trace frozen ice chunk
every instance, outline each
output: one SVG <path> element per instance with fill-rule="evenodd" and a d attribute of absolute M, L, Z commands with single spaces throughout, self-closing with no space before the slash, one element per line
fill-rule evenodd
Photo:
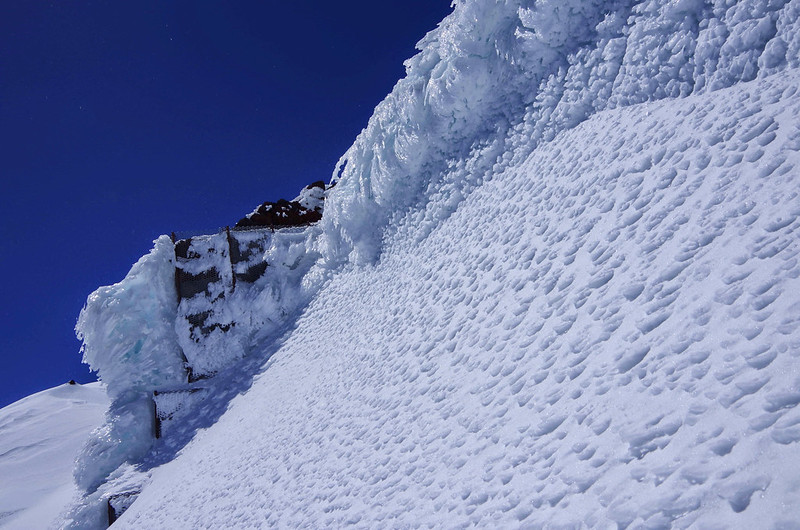
<path fill-rule="evenodd" d="M 169 237 L 162 236 L 155 241 L 154 249 L 139 260 L 121 282 L 100 288 L 90 295 L 79 317 L 76 327 L 77 337 L 83 341 L 83 359 L 108 387 L 110 397 L 116 397 L 130 390 L 138 391 L 147 390 L 163 385 L 184 381 L 186 374 L 174 327 L 178 301 L 175 286 L 174 247 Z"/>

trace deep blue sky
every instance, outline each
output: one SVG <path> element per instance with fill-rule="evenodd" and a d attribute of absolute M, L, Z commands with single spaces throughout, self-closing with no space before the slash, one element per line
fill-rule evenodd
<path fill-rule="evenodd" d="M 334 165 L 366 123 L 374 107 L 404 74 L 402 61 L 414 54 L 414 44 L 450 11 L 449 0 L 313 1 L 155 1 L 20 0 L 4 3 L 0 24 L 0 192 L 2 301 L 0 305 L 0 406 L 70 379 L 85 382 L 95 379 L 81 362 L 73 327 L 87 295 L 100 285 L 118 282 L 158 235 L 175 231 L 212 229 L 232 224 L 266 199 L 293 198 L 301 187 L 315 180 L 328 180 Z"/>

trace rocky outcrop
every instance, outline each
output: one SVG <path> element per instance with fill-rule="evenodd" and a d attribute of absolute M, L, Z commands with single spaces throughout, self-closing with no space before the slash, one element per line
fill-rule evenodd
<path fill-rule="evenodd" d="M 302 226 L 317 222 L 321 219 L 325 192 L 326 188 L 324 181 L 317 181 L 304 188 L 299 196 L 291 201 L 281 199 L 276 202 L 266 202 L 262 204 L 254 211 L 236 223 L 235 229 L 258 227 L 278 228 L 296 226 Z"/>

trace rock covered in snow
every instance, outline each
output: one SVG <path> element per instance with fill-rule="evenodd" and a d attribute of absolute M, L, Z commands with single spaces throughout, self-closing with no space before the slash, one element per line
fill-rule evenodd
<path fill-rule="evenodd" d="M 303 189 L 297 197 L 291 201 L 297 203 L 304 208 L 308 210 L 312 210 L 322 214 L 324 203 L 326 187 L 324 181 L 316 181 Z"/>
<path fill-rule="evenodd" d="M 307 225 L 319 221 L 322 217 L 325 194 L 325 185 L 323 181 L 317 181 L 304 188 L 298 197 L 291 201 L 281 199 L 276 202 L 265 202 L 254 211 L 236 223 L 235 228 L 263 227 L 276 228 Z"/>
<path fill-rule="evenodd" d="M 306 242 L 319 230 L 290 216 L 283 219 L 285 226 L 253 227 L 179 239 L 162 236 L 155 241 L 153 250 L 139 260 L 121 282 L 98 289 L 88 297 L 75 329 L 83 344 L 84 359 L 108 386 L 112 400 L 103 425 L 94 431 L 79 453 L 74 473 L 77 484 L 91 499 L 91 509 L 76 516 L 80 526 L 96 518 L 97 506 L 129 482 L 141 482 L 138 474 L 126 470 L 152 453 L 156 434 L 160 429 L 154 396 L 161 392 L 195 392 L 192 384 L 230 368 L 273 338 L 316 289 L 303 279 L 318 257 Z M 321 181 L 305 188 L 291 206 L 308 220 L 310 214 L 321 215 L 325 185 Z"/>

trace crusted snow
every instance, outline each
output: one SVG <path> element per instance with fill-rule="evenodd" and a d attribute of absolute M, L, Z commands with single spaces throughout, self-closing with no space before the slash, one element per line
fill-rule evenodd
<path fill-rule="evenodd" d="M 791 70 L 705 94 L 605 110 L 544 142 L 517 161 L 512 152 L 498 159 L 491 177 L 429 227 L 430 209 L 408 212 L 385 242 L 380 260 L 369 266 L 351 266 L 334 276 L 313 300 L 247 392 L 235 398 L 217 423 L 203 431 L 172 461 L 153 470 L 147 486 L 115 528 L 314 527 L 533 527 L 566 525 L 656 527 L 792 527 L 800 517 L 796 501 L 800 484 L 800 372 L 800 182 L 800 71 Z"/>

